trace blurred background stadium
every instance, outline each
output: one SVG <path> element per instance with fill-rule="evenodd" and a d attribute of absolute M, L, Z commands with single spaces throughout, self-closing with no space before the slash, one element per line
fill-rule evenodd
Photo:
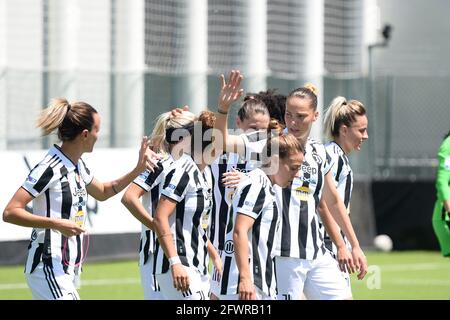
<path fill-rule="evenodd" d="M 42 139 L 34 126 L 35 117 L 53 96 L 90 102 L 102 115 L 102 131 L 96 147 L 105 151 L 97 157 L 119 158 L 131 148 L 135 152 L 141 136 L 150 133 L 157 115 L 176 106 L 188 105 L 195 113 L 207 107 L 215 111 L 219 84 L 218 75 L 239 68 L 245 76 L 244 89 L 252 92 L 273 88 L 284 94 L 306 82 L 313 82 L 319 89 L 319 107 L 321 112 L 337 94 L 363 101 L 369 112 L 369 139 L 360 153 L 350 157 L 356 178 L 352 205 L 352 218 L 361 243 L 370 250 L 375 234 L 388 234 L 393 240 L 395 250 L 437 250 L 438 246 L 431 227 L 431 216 L 435 198 L 434 185 L 437 149 L 444 136 L 450 129 L 450 29 L 450 2 L 445 0 L 106 0 L 0 0 L 0 160 L 4 181 L 0 187 L 0 209 L 4 208 L 6 202 L 26 176 L 26 172 L 15 173 L 8 161 L 31 150 L 46 150 L 56 137 Z M 137 255 L 139 225 L 117 200 L 113 208 L 128 221 L 114 222 L 121 226 L 131 224 L 127 230 L 105 229 L 96 231 L 89 257 L 93 260 L 129 257 Z M 28 230 L 19 233 L 19 227 L 6 226 L 0 221 L 0 264 L 20 264 L 24 261 Z M 124 243 L 113 249 L 108 245 L 119 233 Z M 321 128 L 319 120 L 313 128 L 313 135 L 321 139 Z M 100 217 L 103 208 L 94 203 L 90 212 Z M 36 163 L 24 156 L 28 168 Z"/>

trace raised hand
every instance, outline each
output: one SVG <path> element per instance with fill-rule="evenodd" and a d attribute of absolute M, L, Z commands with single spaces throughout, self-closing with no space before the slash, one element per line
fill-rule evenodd
<path fill-rule="evenodd" d="M 238 100 L 243 94 L 243 89 L 240 88 L 240 85 L 243 78 L 239 70 L 232 70 L 229 76 L 228 83 L 226 83 L 225 78 L 223 74 L 220 75 L 221 81 L 221 90 L 219 96 L 218 105 L 218 109 L 224 113 L 228 113 L 229 110 L 232 104 Z"/>
<path fill-rule="evenodd" d="M 161 157 L 149 148 L 150 140 L 146 135 L 142 139 L 140 148 L 139 153 L 138 164 L 137 162 L 136 168 L 138 172 L 142 172 L 147 169 L 151 172 L 154 172 L 154 168 L 157 166 L 157 162 Z"/>
<path fill-rule="evenodd" d="M 179 115 L 184 111 L 188 111 L 189 110 L 189 106 L 185 105 L 183 108 L 179 108 L 179 107 L 172 109 L 171 112 L 170 118 L 173 118 Z"/>

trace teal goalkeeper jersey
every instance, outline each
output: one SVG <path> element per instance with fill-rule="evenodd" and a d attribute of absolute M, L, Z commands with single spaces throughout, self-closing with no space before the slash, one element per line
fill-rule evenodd
<path fill-rule="evenodd" d="M 436 182 L 437 194 L 438 200 L 442 201 L 450 199 L 450 134 L 442 143 L 439 149 L 438 154 L 439 165 L 438 169 Z"/>

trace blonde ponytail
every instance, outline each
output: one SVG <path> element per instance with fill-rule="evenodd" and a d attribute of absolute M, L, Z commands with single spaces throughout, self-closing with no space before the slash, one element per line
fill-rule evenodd
<path fill-rule="evenodd" d="M 155 122 L 155 125 L 151 135 L 150 142 L 150 146 L 154 152 L 159 153 L 164 155 L 169 152 L 169 146 L 165 139 L 165 135 L 166 129 L 172 112 L 165 112 L 158 116 Z"/>
<path fill-rule="evenodd" d="M 37 128 L 41 128 L 44 136 L 51 134 L 53 131 L 61 125 L 66 115 L 70 108 L 69 102 L 64 98 L 57 98 L 53 99 L 48 107 L 42 111 L 37 120 L 36 125 Z"/>
<path fill-rule="evenodd" d="M 333 139 L 339 136 L 339 131 L 341 126 L 345 125 L 349 128 L 356 120 L 356 116 L 362 116 L 366 114 L 366 111 L 363 104 L 359 101 L 355 100 L 351 100 L 347 101 L 346 97 L 339 96 L 334 98 L 327 110 L 326 109 L 324 120 L 324 133 L 329 139 Z"/>

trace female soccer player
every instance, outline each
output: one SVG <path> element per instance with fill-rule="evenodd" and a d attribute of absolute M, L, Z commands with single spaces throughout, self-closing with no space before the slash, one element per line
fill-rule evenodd
<path fill-rule="evenodd" d="M 335 262 L 323 245 L 323 233 L 319 227 L 319 222 L 316 211 L 321 201 L 328 206 L 334 219 L 352 244 L 352 258 L 342 260 L 352 272 L 359 270 L 359 279 L 366 274 L 367 263 L 355 235 L 343 203 L 340 199 L 329 172 L 330 166 L 330 158 L 327 154 L 323 145 L 308 139 L 312 124 L 318 118 L 317 105 L 317 97 L 313 88 L 307 88 L 303 87 L 292 91 L 287 99 L 285 118 L 287 131 L 295 136 L 301 141 L 306 141 L 305 152 L 305 159 L 299 174 L 287 188 L 275 188 L 282 219 L 281 230 L 276 252 L 277 275 L 279 299 L 300 299 L 304 286 L 306 298 L 315 299 L 338 299 L 351 298 L 343 279 Z M 232 144 L 226 128 L 227 113 L 232 103 L 232 99 L 239 90 L 239 85 L 242 78 L 239 72 L 233 71 L 225 90 L 228 94 L 217 116 L 216 126 L 224 135 L 224 145 Z"/>
<path fill-rule="evenodd" d="M 240 300 L 263 300 L 276 298 L 276 286 L 273 256 L 274 243 L 279 226 L 279 214 L 275 199 L 274 184 L 283 187 L 288 185 L 298 173 L 303 159 L 303 147 L 293 135 L 287 134 L 282 134 L 267 140 L 267 144 L 262 153 L 263 166 L 250 172 L 249 179 L 245 179 L 239 184 L 233 199 L 231 211 L 235 218 L 235 224 L 232 238 L 234 246 L 238 275 L 238 288 L 233 288 Z M 232 240 L 227 236 L 228 241 Z"/>
<path fill-rule="evenodd" d="M 57 129 L 58 137 L 62 142 L 61 146 L 55 145 L 51 147 L 44 159 L 33 168 L 25 181 L 9 202 L 3 214 L 4 221 L 23 226 L 33 228 L 25 269 L 26 279 L 34 299 L 57 300 L 80 299 L 75 284 L 77 277 L 81 272 L 83 240 L 84 224 L 87 212 L 86 207 L 88 194 L 101 201 L 108 199 L 122 190 L 139 174 L 147 168 L 151 171 L 150 159 L 151 155 L 146 136 L 142 140 L 138 162 L 135 168 L 125 175 L 111 182 L 103 183 L 94 178 L 81 157 L 84 152 L 92 152 L 100 129 L 100 116 L 92 106 L 84 102 L 68 103 L 66 99 L 56 99 L 42 112 L 36 124 L 47 135 Z M 24 207 L 33 200 L 33 213 L 28 213 Z"/>
<path fill-rule="evenodd" d="M 197 126 L 191 121 L 184 123 L 182 128 L 173 128 L 167 129 L 165 139 L 171 145 L 171 151 L 174 161 L 165 174 L 160 197 L 153 222 L 158 241 L 155 250 L 155 273 L 163 295 L 165 299 L 203 300 L 209 299 L 208 252 L 212 257 L 213 261 L 220 261 L 211 243 L 208 239 L 206 230 L 202 226 L 210 213 L 212 203 L 210 174 L 205 157 L 205 150 L 211 143 L 202 135 L 213 126 L 214 114 L 205 111 L 200 116 Z"/>
<path fill-rule="evenodd" d="M 368 134 L 367 130 L 368 122 L 365 109 L 362 103 L 356 100 L 348 100 L 343 97 L 336 97 L 330 105 L 325 114 L 324 127 L 324 131 L 326 135 L 331 141 L 325 145 L 327 151 L 332 160 L 332 164 L 331 170 L 336 187 L 341 198 L 344 202 L 348 214 L 350 214 L 350 203 L 353 186 L 353 174 L 348 157 L 351 152 L 360 150 L 363 142 L 368 139 Z M 336 258 L 338 254 L 337 246 L 331 240 L 327 233 L 325 233 L 325 246 L 332 254 Z M 350 292 L 351 290 L 349 273 L 346 270 L 343 274 Z M 350 245 L 344 235 L 344 241 L 351 251 Z"/>
<path fill-rule="evenodd" d="M 182 128 L 184 124 L 194 122 L 196 118 L 192 113 L 184 113 L 180 112 L 172 117 L 171 112 L 167 112 L 160 115 L 157 119 L 150 140 L 150 145 L 151 149 L 162 157 L 155 168 L 153 172 L 146 170 L 140 174 L 128 188 L 122 198 L 122 202 L 129 211 L 142 223 L 142 227 L 139 251 L 139 262 L 141 278 L 141 283 L 144 290 L 144 299 L 149 300 L 158 300 L 163 299 L 160 289 L 153 271 L 154 265 L 154 250 L 156 245 L 153 221 L 154 215 L 162 187 L 161 181 L 164 179 L 164 173 L 173 162 L 173 158 L 170 153 L 169 145 L 165 139 L 166 130 L 172 128 Z"/>
<path fill-rule="evenodd" d="M 439 242 L 441 248 L 441 252 L 444 257 L 450 257 L 450 131 L 446 136 L 439 149 L 438 154 L 439 164 L 436 181 L 437 197 L 432 220 L 433 227 Z"/>

